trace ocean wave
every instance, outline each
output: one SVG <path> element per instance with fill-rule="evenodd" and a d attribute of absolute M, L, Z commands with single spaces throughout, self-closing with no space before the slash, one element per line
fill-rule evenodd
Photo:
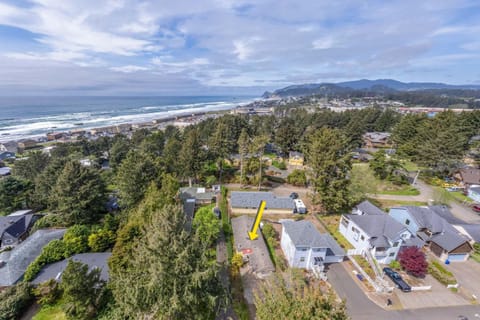
<path fill-rule="evenodd" d="M 42 135 L 52 131 L 68 131 L 74 129 L 88 129 L 116 125 L 124 123 L 133 123 L 146 122 L 178 115 L 186 115 L 202 111 L 206 112 L 230 109 L 236 106 L 242 105 L 250 102 L 252 100 L 244 101 L 219 101 L 162 105 L 153 105 L 141 107 L 129 108 L 111 108 L 104 110 L 47 115 L 29 118 L 8 120 L 3 122 L 0 128 L 0 141 L 15 140 Z"/>

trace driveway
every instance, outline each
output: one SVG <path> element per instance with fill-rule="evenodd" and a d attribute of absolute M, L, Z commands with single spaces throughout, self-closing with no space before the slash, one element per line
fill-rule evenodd
<path fill-rule="evenodd" d="M 468 260 L 464 262 L 455 262 L 448 265 L 444 265 L 444 267 L 453 273 L 461 287 L 465 288 L 469 293 L 477 296 L 477 301 L 480 301 L 480 263 L 476 262 L 472 260 Z"/>
<path fill-rule="evenodd" d="M 428 291 L 418 291 L 406 293 L 402 292 L 399 290 L 395 289 L 396 294 L 400 301 L 404 309 L 414 309 L 432 307 L 439 307 L 454 306 L 467 305 L 471 303 L 458 294 L 451 291 L 441 284 L 428 274 L 425 279 L 425 285 L 432 285 L 432 289 Z M 389 278 L 389 281 L 393 284 Z"/>
<path fill-rule="evenodd" d="M 339 297 L 346 300 L 347 311 L 352 320 L 445 320 L 458 320 L 460 315 L 466 316 L 469 320 L 480 319 L 480 307 L 477 305 L 473 305 L 450 307 L 440 307 L 417 309 L 410 310 L 388 311 L 384 310 L 368 299 L 364 293 L 352 278 L 343 265 L 343 263 L 331 264 L 327 272 L 328 280 L 332 285 Z"/>

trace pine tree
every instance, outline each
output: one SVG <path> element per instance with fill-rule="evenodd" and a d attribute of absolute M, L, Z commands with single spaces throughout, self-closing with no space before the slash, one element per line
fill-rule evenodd
<path fill-rule="evenodd" d="M 217 267 L 209 261 L 205 253 L 206 247 L 195 232 L 191 234 L 185 230 L 185 216 L 180 207 L 168 206 L 162 209 L 153 211 L 145 226 L 143 236 L 138 240 L 138 244 L 130 257 L 131 265 L 127 270 L 118 269 L 112 273 L 112 287 L 117 309 L 127 318 L 138 319 L 188 319 L 193 317 L 197 319 L 213 319 L 223 298 L 222 288 L 217 275 Z"/>
<path fill-rule="evenodd" d="M 157 167 L 151 157 L 140 152 L 130 151 L 125 159 L 121 164 L 117 171 L 116 180 L 119 192 L 120 202 L 124 207 L 130 208 L 137 204 L 143 197 L 146 190 L 152 181 L 155 181 L 158 177 Z"/>
<path fill-rule="evenodd" d="M 63 290 L 64 310 L 70 319 L 93 319 L 101 306 L 103 286 L 104 282 L 100 279 L 101 270 L 96 268 L 89 272 L 89 266 L 72 260 L 69 260 L 66 268 L 62 275 L 62 281 L 60 286 Z"/>
<path fill-rule="evenodd" d="M 88 224 L 97 221 L 100 213 L 104 211 L 106 188 L 97 170 L 82 166 L 78 161 L 70 161 L 65 166 L 58 178 L 55 187 L 53 188 L 54 198 L 54 202 L 56 205 L 56 213 L 59 214 L 67 225 L 76 224 Z"/>
<path fill-rule="evenodd" d="M 287 279 L 287 281 L 279 277 L 275 277 L 260 286 L 260 289 L 255 296 L 256 319 L 260 320 L 281 319 L 338 320 L 347 320 L 348 316 L 346 312 L 345 304 L 336 302 L 334 294 L 330 292 L 325 293 L 320 290 L 318 286 L 309 286 L 295 279 Z"/>
<path fill-rule="evenodd" d="M 198 133 L 196 129 L 192 129 L 187 132 L 179 153 L 178 156 L 178 162 L 181 169 L 181 173 L 183 177 L 188 178 L 190 187 L 192 185 L 192 180 L 197 178 L 199 170 L 200 170 L 201 158 L 200 154 L 201 150 L 200 142 L 198 137 Z"/>
<path fill-rule="evenodd" d="M 244 181 L 245 176 L 244 167 L 244 159 L 248 152 L 250 142 L 250 138 L 249 137 L 246 129 L 242 129 L 241 133 L 238 140 L 238 147 L 240 158 L 240 179 L 242 184 Z"/>
<path fill-rule="evenodd" d="M 350 183 L 349 176 L 351 168 L 351 159 L 347 143 L 345 138 L 338 129 L 321 128 L 310 136 L 307 154 L 307 160 L 311 168 L 311 179 L 315 192 L 315 196 L 321 203 L 324 209 L 328 212 L 339 212 L 349 206 L 349 196 L 348 187 Z"/>

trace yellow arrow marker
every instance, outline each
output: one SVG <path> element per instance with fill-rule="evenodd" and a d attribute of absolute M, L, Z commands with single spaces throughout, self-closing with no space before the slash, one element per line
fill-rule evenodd
<path fill-rule="evenodd" d="M 263 213 L 264 210 L 266 206 L 266 201 L 262 200 L 257 211 L 256 217 L 254 223 L 250 232 L 248 232 L 248 233 L 250 240 L 254 240 L 258 238 L 257 231 L 259 227 Z"/>

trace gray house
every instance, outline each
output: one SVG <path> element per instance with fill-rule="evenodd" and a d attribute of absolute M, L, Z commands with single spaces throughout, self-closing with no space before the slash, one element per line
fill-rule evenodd
<path fill-rule="evenodd" d="M 19 214 L 17 215 L 13 215 L 5 216 L 0 216 L 0 248 L 14 245 L 21 241 L 26 237 L 28 232 L 35 221 L 36 217 L 34 214 L 25 214 L 23 215 Z"/>
<path fill-rule="evenodd" d="M 61 239 L 67 229 L 50 229 L 48 230 L 38 230 L 24 241 L 14 248 L 13 250 L 0 253 L 0 287 L 9 286 L 13 285 L 20 280 L 21 280 L 29 264 L 34 261 L 37 256 L 41 253 L 42 248 L 54 239 Z"/>
<path fill-rule="evenodd" d="M 67 259 L 54 263 L 48 265 L 43 268 L 32 282 L 34 284 L 38 284 L 42 283 L 51 279 L 60 280 L 61 276 L 65 269 L 68 263 L 68 260 L 71 260 L 83 263 L 88 265 L 90 270 L 97 268 L 101 269 L 101 279 L 108 282 L 109 276 L 109 270 L 107 262 L 112 253 L 108 252 L 102 252 L 100 253 L 85 253 L 77 254 Z"/>
<path fill-rule="evenodd" d="M 266 205 L 264 213 L 283 214 L 290 214 L 294 212 L 295 208 L 294 200 L 289 197 L 278 197 L 271 192 L 245 192 L 235 191 L 231 193 L 230 204 L 233 214 L 242 214 L 256 213 L 258 206 L 262 200 L 266 201 Z"/>
<path fill-rule="evenodd" d="M 404 206 L 390 209 L 390 216 L 405 226 L 408 230 L 426 243 L 432 252 L 442 260 L 457 261 L 464 261 L 468 259 L 469 255 L 472 250 L 472 246 L 468 237 L 464 235 L 445 219 L 441 216 L 446 214 L 444 211 L 449 209 L 437 206 L 427 207 Z"/>
<path fill-rule="evenodd" d="M 281 246 L 290 267 L 303 268 L 310 270 L 316 265 L 320 266 L 326 263 L 342 262 L 345 254 L 344 251 L 329 234 L 321 234 L 310 221 L 285 221 L 283 224 L 281 242 Z"/>

